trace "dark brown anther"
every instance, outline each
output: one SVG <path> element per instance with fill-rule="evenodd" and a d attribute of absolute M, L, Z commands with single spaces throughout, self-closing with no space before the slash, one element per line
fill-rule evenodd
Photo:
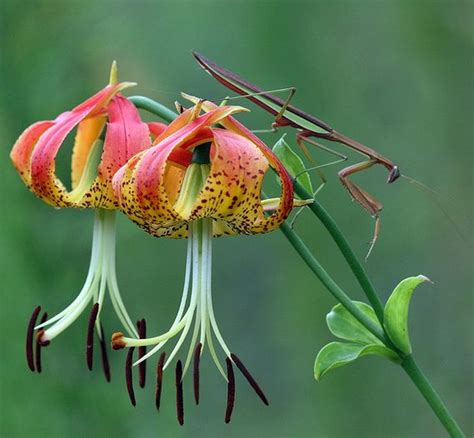
<path fill-rule="evenodd" d="M 176 366 L 176 398 L 177 418 L 180 425 L 184 425 L 184 407 L 183 396 L 182 373 L 182 364 L 180 360 L 178 360 Z"/>
<path fill-rule="evenodd" d="M 108 357 L 107 346 L 105 340 L 105 333 L 102 324 L 100 326 L 100 334 L 99 338 L 101 355 L 102 361 L 103 370 L 106 381 L 109 382 L 111 381 L 111 377 L 110 366 Z"/>
<path fill-rule="evenodd" d="M 47 340 L 42 340 L 43 334 L 44 336 L 45 330 L 43 329 L 41 329 L 37 331 L 36 336 L 36 340 L 38 344 L 42 347 L 45 347 L 49 345 L 51 341 Z"/>
<path fill-rule="evenodd" d="M 262 390 L 257 383 L 245 366 L 237 356 L 233 353 L 231 353 L 231 358 L 241 372 L 247 380 L 250 385 L 265 405 L 270 405 L 265 395 Z"/>
<path fill-rule="evenodd" d="M 225 424 L 230 422 L 233 409 L 234 405 L 235 395 L 235 378 L 231 359 L 228 357 L 226 358 L 227 372 L 228 383 L 227 390 L 227 404 L 225 416 Z"/>
<path fill-rule="evenodd" d="M 139 378 L 139 385 L 142 389 L 145 387 L 146 377 L 146 359 L 138 364 Z M 137 321 L 137 327 L 140 340 L 146 338 L 146 323 L 145 319 L 140 319 L 142 320 Z M 147 350 L 147 346 L 139 346 L 138 349 L 138 359 L 140 359 L 146 354 Z"/>
<path fill-rule="evenodd" d="M 43 345 L 37 335 L 36 338 L 36 346 L 35 357 L 36 371 L 40 374 L 42 370 L 41 357 L 41 349 Z M 40 320 L 40 324 L 44 323 L 46 321 L 48 316 L 47 312 L 45 312 L 42 316 Z"/>
<path fill-rule="evenodd" d="M 94 335 L 94 327 L 98 313 L 99 309 L 99 304 L 95 303 L 92 308 L 89 319 L 87 331 L 86 348 L 86 360 L 89 371 L 93 369 L 93 357 Z"/>
<path fill-rule="evenodd" d="M 200 389 L 200 360 L 202 347 L 202 343 L 198 343 L 195 348 L 194 354 L 193 371 L 194 393 L 196 405 L 200 404 L 199 403 Z"/>
<path fill-rule="evenodd" d="M 132 372 L 133 358 L 133 354 L 135 347 L 130 347 L 127 353 L 125 367 L 125 373 L 127 389 L 132 406 L 136 406 L 136 402 L 134 390 L 133 385 L 133 377 Z"/>
<path fill-rule="evenodd" d="M 160 407 L 161 395 L 162 389 L 163 373 L 163 369 L 166 353 L 162 352 L 159 358 L 157 365 L 157 376 L 156 383 L 155 404 L 158 411 L 159 411 Z"/>
<path fill-rule="evenodd" d="M 37 318 L 42 307 L 37 306 L 34 310 L 30 318 L 27 329 L 26 340 L 26 354 L 27 362 L 28 366 L 33 373 L 35 371 L 35 367 L 33 350 L 33 346 L 34 326 L 35 328 Z"/>

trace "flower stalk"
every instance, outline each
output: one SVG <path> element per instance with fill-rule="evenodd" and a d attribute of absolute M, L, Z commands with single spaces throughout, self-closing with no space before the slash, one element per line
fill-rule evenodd
<path fill-rule="evenodd" d="M 287 224 L 283 223 L 279 228 L 294 248 L 314 273 L 337 300 L 363 325 L 376 336 L 384 342 L 386 346 L 395 350 L 402 357 L 402 355 L 393 345 L 386 334 L 382 332 L 358 309 L 344 292 L 324 269 L 301 239 Z M 415 361 L 412 355 L 408 355 L 401 358 L 401 366 L 426 400 L 452 438 L 461 438 L 465 436 L 460 427 L 436 391 Z M 327 211 L 315 202 L 308 205 L 325 226 L 331 234 L 363 288 L 370 302 L 381 302 L 366 273 L 342 232 Z M 295 191 L 300 196 L 306 196 L 310 195 L 299 184 L 295 184 Z"/>
<path fill-rule="evenodd" d="M 351 247 L 348 241 L 333 218 L 329 214 L 319 202 L 313 202 L 307 206 L 317 217 L 320 220 L 334 240 L 355 276 L 363 290 L 375 312 L 381 324 L 383 325 L 383 317 L 384 309 L 383 304 L 378 295 L 362 264 Z M 313 196 L 295 179 L 293 182 L 295 192 L 302 199 L 309 199 Z"/>

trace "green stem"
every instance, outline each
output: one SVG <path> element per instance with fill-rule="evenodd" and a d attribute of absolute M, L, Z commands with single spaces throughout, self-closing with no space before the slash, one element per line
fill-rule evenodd
<path fill-rule="evenodd" d="M 443 425 L 452 438 L 461 438 L 465 437 L 463 432 L 431 384 L 416 363 L 411 355 L 404 358 L 401 364 L 402 367 L 416 386 L 428 403 Z"/>
<path fill-rule="evenodd" d="M 284 223 L 280 227 L 280 229 L 288 240 L 308 266 L 335 298 L 363 325 L 383 342 L 387 344 L 387 340 L 382 329 L 371 320 L 361 311 L 356 307 L 351 299 L 335 282 L 313 255 L 300 237 L 292 230 L 288 224 Z"/>
<path fill-rule="evenodd" d="M 358 281 L 374 310 L 381 324 L 383 325 L 383 318 L 384 308 L 382 303 L 376 292 L 375 288 L 369 278 L 364 268 L 352 249 L 344 235 L 334 220 L 324 208 L 317 201 L 307 205 L 323 224 L 326 228 L 336 243 Z M 294 189 L 297 195 L 302 199 L 309 199 L 314 196 L 305 190 L 298 181 L 294 180 Z"/>
<path fill-rule="evenodd" d="M 365 270 L 353 251 L 343 233 L 329 214 L 319 203 L 315 202 L 308 206 L 323 224 L 333 238 L 360 284 L 383 326 L 383 305 Z M 404 356 L 401 365 L 416 386 L 450 435 L 455 438 L 464 437 L 462 430 L 426 377 L 411 356 Z M 308 199 L 312 197 L 297 181 L 294 181 L 294 188 L 296 193 L 303 199 Z M 294 245 L 287 232 L 288 225 L 284 224 L 285 228 L 281 227 L 283 232 L 298 252 L 303 259 L 308 264 L 306 251 Z M 388 337 L 384 336 L 384 341 L 386 345 L 396 350 Z M 354 312 L 350 312 L 359 320 L 362 324 L 362 320 L 356 316 Z M 350 311 L 350 310 L 342 300 L 339 301 Z M 315 272 L 319 279 L 322 278 Z M 301 242 L 304 246 L 304 243 L 296 236 Z M 330 290 L 333 295 L 335 294 Z"/>
<path fill-rule="evenodd" d="M 376 336 L 389 346 L 391 346 L 391 342 L 387 338 L 384 332 L 370 320 L 355 306 L 350 298 L 335 282 L 312 254 L 300 237 L 290 228 L 288 224 L 284 223 L 279 227 L 285 236 L 301 257 L 329 291 L 355 318 Z M 464 435 L 458 424 L 445 405 L 426 377 L 410 355 L 403 358 L 401 364 L 402 367 L 419 390 L 452 438 L 462 438 Z"/>
<path fill-rule="evenodd" d="M 156 115 L 167 122 L 171 122 L 177 117 L 176 113 L 165 106 L 149 98 L 142 96 L 132 96 L 127 98 L 138 108 L 145 110 L 151 113 Z"/>

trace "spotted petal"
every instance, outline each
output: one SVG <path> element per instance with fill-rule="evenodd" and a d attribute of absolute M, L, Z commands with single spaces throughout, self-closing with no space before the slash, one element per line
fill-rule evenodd
<path fill-rule="evenodd" d="M 257 233 L 271 231 L 280 225 L 288 216 L 293 206 L 293 185 L 290 176 L 283 165 L 270 148 L 263 143 L 259 138 L 234 118 L 229 116 L 222 120 L 220 124 L 229 130 L 243 136 L 252 142 L 262 153 L 268 161 L 269 165 L 273 168 L 278 175 L 281 181 L 282 192 L 279 204 L 271 216 L 261 218 L 252 225 L 251 233 Z M 213 111 L 218 106 L 209 101 L 204 101 L 201 108 L 205 111 Z M 183 93 L 183 97 L 195 103 L 202 100 L 196 97 L 188 95 Z"/>
<path fill-rule="evenodd" d="M 278 226 L 288 215 L 292 205 L 293 196 L 291 180 L 286 171 L 270 149 L 229 116 L 243 109 L 239 107 L 208 107 L 202 106 L 208 113 L 194 120 L 189 116 L 200 110 L 202 102 L 196 100 L 196 106 L 185 111 L 176 119 L 176 123 L 155 140 L 156 145 L 129 161 L 114 177 L 114 187 L 122 209 L 130 218 L 151 234 L 158 236 L 186 237 L 188 223 L 201 218 L 209 217 L 214 219 L 214 235 L 229 234 L 250 234 L 269 231 Z M 192 149 L 206 142 L 211 142 L 210 157 L 211 167 L 200 193 L 196 196 L 191 209 L 178 209 L 175 205 L 182 186 L 186 168 L 191 163 Z M 261 200 L 261 190 L 264 176 L 270 165 L 275 168 L 282 179 L 283 195 L 271 216 L 266 218 Z M 187 154 L 186 159 L 180 162 L 172 158 L 183 152 Z M 215 128 L 216 123 L 228 129 Z"/>
<path fill-rule="evenodd" d="M 137 110 L 132 104 L 117 93 L 132 84 L 124 82 L 108 86 L 72 110 L 61 114 L 53 121 L 38 122 L 27 129 L 16 142 L 11 153 L 13 162 L 24 182 L 35 194 L 46 202 L 57 207 L 91 207 L 114 208 L 116 204 L 111 186 L 111 180 L 114 173 L 132 156 L 145 148 L 150 146 L 151 142 L 147 125 L 140 120 Z M 72 175 L 72 190 L 68 191 L 55 172 L 55 158 L 67 136 L 76 126 L 77 128 L 71 164 Z M 102 153 L 102 144 L 98 139 L 108 119 L 109 122 Z M 94 154 L 100 157 L 101 152 L 100 164 L 91 163 Z M 91 173 L 90 165 L 96 166 Z M 85 174 L 88 178 L 84 182 Z"/>
<path fill-rule="evenodd" d="M 261 187 L 263 182 L 263 178 L 268 168 L 268 162 L 259 149 L 246 138 L 228 130 L 212 128 L 213 140 L 211 151 L 211 167 L 209 175 L 200 194 L 195 202 L 195 206 L 189 218 L 191 220 L 207 217 L 224 220 L 235 233 L 251 234 L 255 224 L 265 219 L 260 199 Z"/>
<path fill-rule="evenodd" d="M 213 135 L 210 127 L 232 114 L 244 110 L 240 107 L 220 107 L 190 122 L 188 109 L 177 118 L 178 123 L 181 119 L 186 122 L 177 130 L 153 147 L 134 157 L 114 176 L 114 187 L 122 209 L 130 218 L 150 233 L 158 236 L 165 235 L 170 235 L 174 237 L 184 237 L 187 229 L 182 227 L 189 219 L 175 210 L 173 206 L 184 174 L 176 170 L 177 163 L 173 159 L 179 151 L 187 151 L 190 157 L 190 150 L 199 144 L 213 140 Z M 176 229 L 180 230 L 177 236 Z"/>

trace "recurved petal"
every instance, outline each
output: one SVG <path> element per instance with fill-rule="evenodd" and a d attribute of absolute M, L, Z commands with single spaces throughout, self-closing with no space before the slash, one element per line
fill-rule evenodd
<path fill-rule="evenodd" d="M 188 151 L 188 164 L 191 156 L 188 150 L 198 141 L 212 136 L 209 132 L 209 127 L 228 115 L 240 111 L 240 107 L 220 107 L 215 110 L 201 116 L 187 123 L 151 148 L 128 162 L 125 169 L 121 169 L 114 179 L 114 185 L 122 210 L 134 221 L 143 227 L 147 224 L 150 229 L 157 229 L 169 227 L 184 220 L 177 211 L 172 207 L 177 194 L 176 189 L 169 190 L 170 184 L 179 187 L 182 177 L 180 172 L 166 173 L 167 168 L 180 151 Z M 165 184 L 165 174 L 168 178 Z"/>
<path fill-rule="evenodd" d="M 148 125 L 149 130 L 151 134 L 153 141 L 165 131 L 168 127 L 169 126 L 165 124 L 160 122 L 149 122 Z"/>
<path fill-rule="evenodd" d="M 47 129 L 54 125 L 54 121 L 42 121 L 35 123 L 29 127 L 22 133 L 13 146 L 10 156 L 14 165 L 20 176 L 26 185 L 30 187 L 31 181 L 31 155 L 38 141 Z"/>
<path fill-rule="evenodd" d="M 55 119 L 54 123 L 41 135 L 33 149 L 30 162 L 31 168 L 31 175 L 30 186 L 33 192 L 47 203 L 59 207 L 67 207 L 73 204 L 69 198 L 68 200 L 69 193 L 55 173 L 55 159 L 59 149 L 67 136 L 72 130 L 76 126 L 87 117 L 102 117 L 105 110 L 105 106 L 116 93 L 123 87 L 123 83 L 112 86 L 108 86 L 75 108 L 71 111 L 63 113 Z"/>
<path fill-rule="evenodd" d="M 148 125 L 142 121 L 136 108 L 130 101 L 121 95 L 117 95 L 111 101 L 108 108 L 108 118 L 107 129 L 101 161 L 98 168 L 98 174 L 96 180 L 89 191 L 94 197 L 94 193 L 100 193 L 100 197 L 93 203 L 95 207 L 108 208 L 112 208 L 117 206 L 112 187 L 112 179 L 115 173 L 132 157 L 138 153 L 150 147 L 151 143 L 150 135 Z"/>
<path fill-rule="evenodd" d="M 153 140 L 154 145 L 159 139 L 163 139 L 170 135 L 178 129 L 176 125 L 172 128 L 169 127 L 172 125 L 167 125 L 162 123 L 156 122 L 150 122 L 148 124 Z M 190 162 L 192 157 L 192 153 L 188 151 L 179 149 L 179 150 L 174 150 L 170 158 L 170 160 L 179 165 L 183 167 L 188 166 Z M 179 124 L 183 126 L 181 122 Z"/>
<path fill-rule="evenodd" d="M 178 219 L 171 221 L 152 221 L 146 209 L 138 203 L 138 198 L 135 181 L 136 179 L 136 170 L 147 150 L 131 158 L 126 165 L 119 169 L 113 178 L 113 188 L 121 209 L 128 217 L 131 220 L 151 235 L 158 237 L 168 236 L 171 237 L 185 237 L 187 234 L 187 225 Z M 183 170 L 177 167 L 172 170 L 173 175 L 170 179 L 170 183 L 173 190 L 179 190 Z M 170 199 L 176 196 L 171 194 Z"/>
<path fill-rule="evenodd" d="M 252 233 L 266 232 L 270 231 L 278 227 L 289 215 L 293 207 L 294 195 L 293 184 L 290 176 L 281 162 L 272 151 L 262 141 L 243 125 L 232 117 L 229 117 L 221 123 L 225 127 L 246 137 L 256 145 L 267 159 L 269 164 L 277 173 L 280 179 L 282 189 L 279 206 L 269 217 L 264 217 L 257 221 L 252 228 Z"/>
<path fill-rule="evenodd" d="M 215 219 L 221 219 L 226 222 L 231 229 L 239 233 L 250 234 L 255 224 L 265 219 L 261 202 L 261 188 L 264 176 L 268 168 L 268 161 L 256 145 L 246 138 L 231 131 L 217 128 L 212 128 L 214 141 L 211 150 L 212 157 L 210 173 L 200 194 L 196 200 L 194 208 L 189 219 L 192 220 L 204 217 L 211 217 Z"/>
<path fill-rule="evenodd" d="M 160 142 L 164 139 L 168 137 L 187 125 L 190 121 L 191 123 L 194 112 L 194 108 L 189 108 L 179 115 L 171 122 L 161 134 L 156 137 L 154 141 L 154 146 Z"/>
<path fill-rule="evenodd" d="M 71 167 L 71 181 L 72 189 L 76 188 L 81 180 L 90 153 L 94 143 L 99 137 L 104 127 L 107 120 L 105 116 L 97 117 L 88 118 L 79 123 L 72 152 Z"/>
<path fill-rule="evenodd" d="M 239 107 L 220 107 L 215 110 L 197 118 L 166 138 L 148 151 L 144 155 L 136 169 L 136 192 L 139 204 L 152 221 L 183 220 L 173 208 L 165 188 L 163 178 L 168 160 L 173 158 L 173 154 L 180 150 L 191 148 L 194 144 L 212 136 L 208 128 L 229 114 L 240 111 Z"/>
<path fill-rule="evenodd" d="M 234 118 L 229 115 L 218 122 L 227 129 L 243 136 L 247 138 L 255 144 L 260 150 L 266 158 L 271 167 L 276 171 L 281 181 L 282 192 L 278 207 L 271 216 L 262 218 L 256 222 L 252 228 L 252 233 L 268 232 L 279 226 L 289 215 L 293 206 L 293 185 L 290 176 L 279 159 L 276 156 L 259 138 Z M 212 111 L 219 107 L 213 103 L 205 100 L 202 104 L 202 109 L 207 112 Z M 183 97 L 193 102 L 201 101 L 200 99 L 183 93 Z"/>

